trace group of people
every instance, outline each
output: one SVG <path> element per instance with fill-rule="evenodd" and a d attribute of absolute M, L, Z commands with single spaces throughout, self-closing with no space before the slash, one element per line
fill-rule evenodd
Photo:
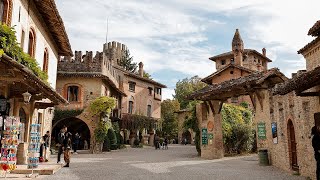
<path fill-rule="evenodd" d="M 162 149 L 168 149 L 168 145 L 169 141 L 167 137 L 165 137 L 161 145 L 160 138 L 157 134 L 155 134 L 154 139 L 154 143 L 155 149 L 160 149 L 162 146 Z"/>
<path fill-rule="evenodd" d="M 63 126 L 58 135 L 57 141 L 58 151 L 57 163 L 59 163 L 61 162 L 61 158 L 62 152 L 64 155 L 64 159 L 65 163 L 66 163 L 64 167 L 68 167 L 70 166 L 70 162 L 72 145 L 73 145 L 73 150 L 74 150 L 73 154 L 77 154 L 77 151 L 79 147 L 80 139 L 81 138 L 79 134 L 75 132 L 73 144 L 72 141 L 72 135 L 68 130 L 66 126 Z"/>

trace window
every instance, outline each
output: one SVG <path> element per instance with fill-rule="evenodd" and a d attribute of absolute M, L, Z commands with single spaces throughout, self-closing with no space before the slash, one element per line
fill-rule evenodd
<path fill-rule="evenodd" d="M 152 90 L 154 90 L 150 87 L 148 87 L 150 97 L 152 94 Z"/>
<path fill-rule="evenodd" d="M 19 9 L 18 22 L 22 21 L 21 20 L 21 6 L 19 6 Z"/>
<path fill-rule="evenodd" d="M 43 62 L 43 71 L 48 74 L 48 68 L 49 60 L 49 56 L 47 48 L 45 48 Z"/>
<path fill-rule="evenodd" d="M 128 113 L 131 114 L 133 113 L 133 101 L 129 101 L 129 104 Z"/>
<path fill-rule="evenodd" d="M 226 60 L 221 60 L 221 65 L 225 65 L 226 64 Z"/>
<path fill-rule="evenodd" d="M 77 102 L 79 97 L 79 87 L 77 86 L 70 86 L 69 85 L 68 90 L 67 98 L 69 102 Z"/>
<path fill-rule="evenodd" d="M 230 71 L 230 74 L 234 74 L 234 72 L 232 71 Z"/>
<path fill-rule="evenodd" d="M 21 39 L 20 43 L 21 41 L 20 45 L 23 51 L 24 47 L 25 33 L 24 29 L 23 31 L 22 29 L 21 35 Z"/>
<path fill-rule="evenodd" d="M 147 116 L 150 117 L 151 117 L 151 105 L 148 105 L 147 108 Z"/>
<path fill-rule="evenodd" d="M 234 64 L 234 58 L 231 58 L 231 64 Z"/>
<path fill-rule="evenodd" d="M 135 92 L 135 87 L 136 83 L 134 82 L 129 82 L 129 90 L 133 92 Z"/>
<path fill-rule="evenodd" d="M 12 12 L 12 0 L 0 0 L 0 18 L 1 22 L 2 22 L 7 25 L 10 26 L 11 22 Z"/>
<path fill-rule="evenodd" d="M 28 53 L 30 56 L 34 58 L 35 56 L 36 39 L 35 32 L 33 29 L 32 27 L 29 32 L 29 40 Z"/>

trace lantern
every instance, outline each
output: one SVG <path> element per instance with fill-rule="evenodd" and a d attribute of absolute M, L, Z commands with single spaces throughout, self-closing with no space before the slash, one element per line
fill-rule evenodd
<path fill-rule="evenodd" d="M 28 91 L 22 94 L 23 95 L 24 103 L 28 104 L 30 101 L 32 95 L 28 92 Z"/>

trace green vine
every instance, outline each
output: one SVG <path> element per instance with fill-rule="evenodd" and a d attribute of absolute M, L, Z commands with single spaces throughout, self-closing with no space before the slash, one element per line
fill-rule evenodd
<path fill-rule="evenodd" d="M 135 130 L 139 130 L 144 129 L 144 128 L 149 130 L 153 128 L 154 125 L 157 121 L 158 120 L 154 118 L 141 115 L 133 114 L 126 114 L 122 116 L 121 127 L 122 129 Z"/>
<path fill-rule="evenodd" d="M 14 29 L 13 28 L 3 24 L 0 24 L 0 55 L 1 57 L 4 53 L 6 54 L 17 61 L 18 62 L 27 67 L 37 76 L 41 79 L 46 82 L 48 78 L 48 75 L 44 72 L 43 72 L 39 66 L 39 65 L 35 59 L 31 57 L 27 53 L 23 52 L 22 48 L 20 48 L 19 43 L 18 43 L 15 35 L 16 33 Z"/>
<path fill-rule="evenodd" d="M 52 121 L 55 122 L 57 122 L 59 120 L 68 118 L 73 117 L 75 117 L 79 115 L 85 110 L 81 109 L 83 110 L 62 110 L 56 109 L 54 112 L 54 116 Z"/>
<path fill-rule="evenodd" d="M 94 132 L 95 137 L 96 141 L 101 143 L 105 141 L 105 140 L 108 136 L 108 130 L 113 127 L 112 126 L 111 122 L 107 121 L 106 122 L 100 121 L 97 127 Z"/>
<path fill-rule="evenodd" d="M 116 99 L 112 97 L 104 96 L 102 96 L 97 98 L 90 103 L 90 111 L 92 115 L 96 115 L 109 114 L 111 111 L 116 105 Z"/>

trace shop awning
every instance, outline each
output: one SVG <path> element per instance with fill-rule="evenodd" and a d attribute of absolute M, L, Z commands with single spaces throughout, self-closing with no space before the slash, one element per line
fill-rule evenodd
<path fill-rule="evenodd" d="M 0 59 L 0 88 L 7 88 L 9 93 L 7 98 L 23 98 L 22 93 L 28 91 L 32 96 L 30 101 L 36 101 L 44 99 L 49 99 L 53 104 L 46 104 L 50 106 L 49 107 L 53 105 L 57 105 L 62 103 L 67 105 L 68 101 L 55 91 L 50 85 L 43 81 L 39 78 L 29 69 L 23 65 L 19 63 L 10 57 L 4 54 Z M 40 106 L 44 107 L 44 103 Z"/>

